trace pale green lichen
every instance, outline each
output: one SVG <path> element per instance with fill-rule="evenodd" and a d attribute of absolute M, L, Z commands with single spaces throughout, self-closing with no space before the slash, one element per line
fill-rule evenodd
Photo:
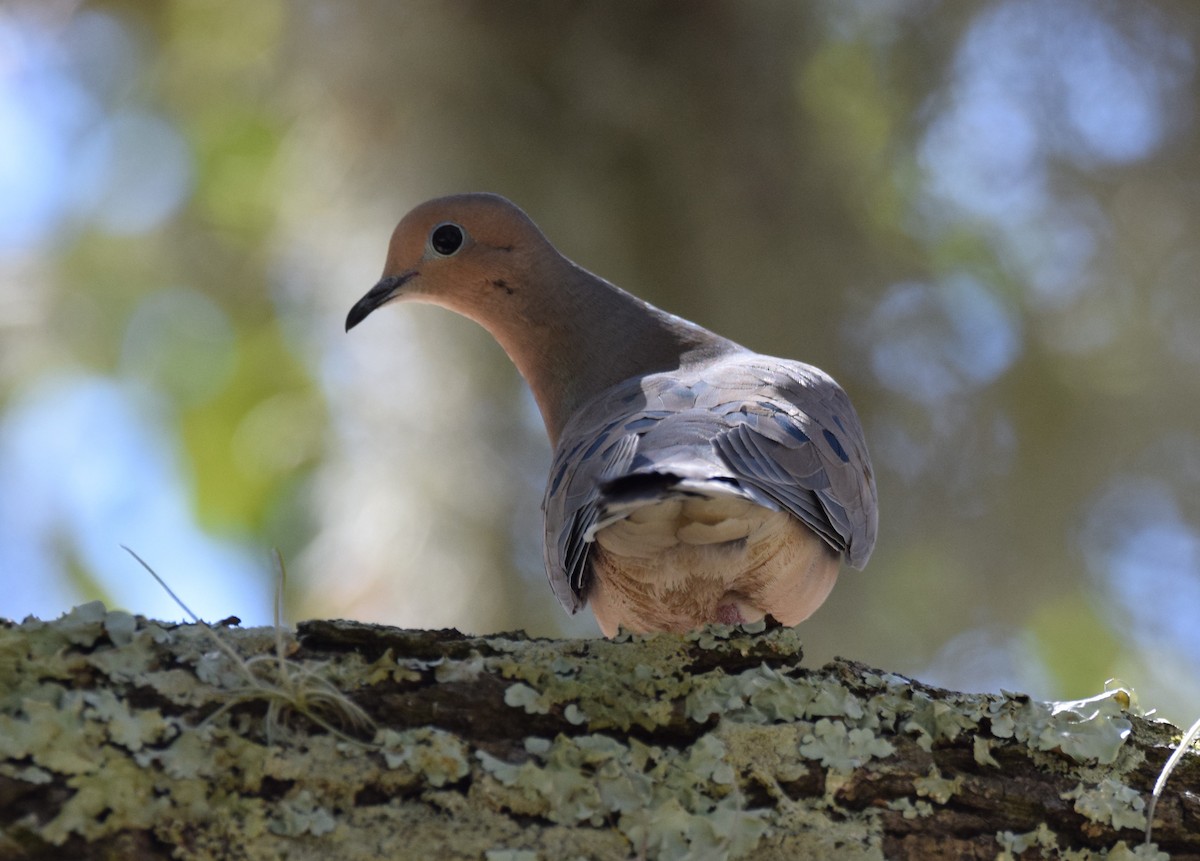
<path fill-rule="evenodd" d="M 723 722 L 713 732 L 725 746 L 727 760 L 735 771 L 739 770 L 780 800 L 784 800 L 788 797 L 778 784 L 801 780 L 817 766 L 797 755 L 801 737 L 811 726 L 806 723 L 799 723 L 767 726 Z"/>
<path fill-rule="evenodd" d="M 1170 855 L 1158 849 L 1157 845 L 1153 843 L 1139 843 L 1131 849 L 1125 841 L 1119 841 L 1107 852 L 1106 861 L 1170 861 Z"/>
<path fill-rule="evenodd" d="M 108 613 L 102 601 L 94 601 L 72 608 L 54 627 L 69 643 L 87 648 L 91 647 L 104 632 L 104 623 Z"/>
<path fill-rule="evenodd" d="M 986 738 L 980 735 L 976 735 L 973 739 L 973 757 L 975 762 L 979 765 L 1000 768 L 1000 763 L 992 756 L 993 743 Z"/>
<path fill-rule="evenodd" d="M 520 765 L 507 763 L 483 751 L 477 751 L 476 756 L 484 769 L 506 787 L 516 792 L 502 796 L 522 812 L 536 812 L 553 822 L 570 825 L 586 821 L 598 826 L 609 813 L 622 812 L 648 802 L 652 796 L 652 782 L 644 772 L 648 764 L 655 761 L 659 752 L 635 741 L 626 745 L 606 736 L 585 736 L 577 739 L 560 736 L 552 741 L 531 738 L 525 742 L 530 758 Z"/>
<path fill-rule="evenodd" d="M 1108 849 L 1065 849 L 1060 846 L 1057 834 L 1043 822 L 1034 830 L 1018 834 L 1008 831 L 997 832 L 996 839 L 1002 850 L 997 856 L 997 861 L 1013 861 L 1036 848 L 1040 857 L 1058 859 L 1062 861 L 1170 861 L 1170 855 L 1158 850 L 1155 844 L 1140 844 L 1132 848 L 1124 841 L 1118 841 Z"/>
<path fill-rule="evenodd" d="M 104 630 L 112 644 L 117 647 L 122 647 L 130 644 L 137 629 L 137 618 L 125 611 L 115 610 L 106 613 L 103 622 Z"/>
<path fill-rule="evenodd" d="M 905 820 L 910 820 L 931 816 L 935 810 L 930 802 L 920 799 L 915 801 L 905 796 L 891 801 L 887 805 L 888 809 L 900 812 Z"/>
<path fill-rule="evenodd" d="M 1089 819 L 1119 830 L 1125 828 L 1144 829 L 1146 825 L 1145 800 L 1137 791 L 1113 779 L 1106 779 L 1093 786 L 1078 785 L 1073 789 L 1060 795 L 1065 800 L 1075 800 L 1074 810 Z"/>
<path fill-rule="evenodd" d="M 1113 763 L 1132 727 L 1131 721 L 1124 715 L 1118 698 L 1113 696 L 1071 703 L 1047 704 L 1020 697 L 1007 696 L 1004 700 L 992 703 L 988 710 L 992 734 L 999 738 L 1011 738 L 1043 751 L 1057 750 L 1079 762 L 1093 761 L 1103 764 Z"/>
<path fill-rule="evenodd" d="M 431 727 L 424 727 L 397 732 L 389 728 L 377 731 L 375 740 L 389 769 L 406 769 L 415 775 L 421 775 L 431 786 L 440 787 L 464 778 L 470 771 L 467 746 L 454 735 Z"/>
<path fill-rule="evenodd" d="M 151 828 L 162 811 L 170 807 L 170 801 L 156 794 L 154 777 L 137 766 L 134 761 L 110 746 L 97 746 L 98 759 L 93 770 L 68 778 L 67 785 L 75 791 L 64 803 L 58 813 L 42 830 L 43 837 L 53 844 L 62 844 L 73 832 L 91 840 L 127 828 L 143 830 Z"/>
<path fill-rule="evenodd" d="M 110 679 L 123 682 L 143 679 L 157 663 L 158 658 L 152 645 L 170 642 L 171 636 L 161 628 L 148 626 L 139 630 L 129 633 L 129 640 L 119 648 L 95 650 L 85 658 L 87 663 L 102 673 Z M 194 675 L 187 673 L 193 687 L 195 683 Z"/>
<path fill-rule="evenodd" d="M 101 762 L 105 729 L 102 725 L 86 721 L 82 716 L 85 703 L 83 694 L 59 688 L 59 696 L 50 702 L 40 699 L 25 699 L 14 715 L 0 715 L 0 756 L 7 760 L 29 760 L 50 772 L 67 775 L 85 774 L 95 770 Z"/>
<path fill-rule="evenodd" d="M 912 694 L 908 717 L 901 723 L 901 730 L 906 733 L 916 733 L 918 745 L 927 752 L 931 750 L 934 743 L 943 740 L 954 741 L 963 731 L 974 731 L 978 725 L 978 719 L 960 708 L 958 703 L 935 700 L 923 692 L 917 692 Z"/>
<path fill-rule="evenodd" d="M 520 764 L 508 763 L 479 750 L 476 755 L 485 771 L 507 790 L 496 793 L 495 798 L 516 812 L 541 815 L 563 825 L 586 823 L 597 826 L 615 816 L 618 830 L 634 844 L 653 851 L 652 857 L 668 860 L 702 856 L 716 847 L 734 858 L 752 848 L 766 831 L 766 811 L 746 810 L 721 739 L 708 733 L 679 756 L 632 740 L 627 745 L 606 736 L 528 740 L 525 748 L 531 758 Z"/>
<path fill-rule="evenodd" d="M 767 723 L 796 720 L 805 717 L 818 692 L 816 686 L 804 679 L 796 679 L 764 665 L 732 676 L 721 675 L 696 681 L 685 700 L 685 713 L 689 719 L 701 724 L 716 715 L 738 722 Z"/>
<path fill-rule="evenodd" d="M 1021 855 L 1031 848 L 1038 847 L 1042 849 L 1044 855 L 1048 852 L 1057 855 L 1059 846 L 1057 835 L 1046 823 L 1040 823 L 1038 827 L 1028 832 L 1020 833 L 1014 833 L 1010 831 L 1001 831 L 996 834 L 996 840 L 1002 849 L 997 861 L 1012 861 L 1017 856 Z"/>
<path fill-rule="evenodd" d="M 486 665 L 484 658 L 476 651 L 472 651 L 466 659 L 455 660 L 441 659 L 435 662 L 434 677 L 439 684 L 456 683 L 475 683 L 484 672 Z"/>
<path fill-rule="evenodd" d="M 912 783 L 919 797 L 931 799 L 934 803 L 945 805 L 961 787 L 963 776 L 959 775 L 952 779 L 943 778 L 936 766 L 931 766 L 929 774 L 925 777 L 915 778 Z"/>
<path fill-rule="evenodd" d="M 819 686 L 806 704 L 805 717 L 827 717 L 846 718 L 856 722 L 861 721 L 866 713 L 862 701 L 844 686 L 837 683 L 827 683 Z"/>
<path fill-rule="evenodd" d="M 516 683 L 506 689 L 504 700 L 507 706 L 523 709 L 527 714 L 549 714 L 551 706 L 551 701 L 549 697 L 543 695 L 524 683 Z"/>
<path fill-rule="evenodd" d="M 526 850 L 504 849 L 488 850 L 485 854 L 485 861 L 539 861 L 539 856 L 536 851 Z"/>
<path fill-rule="evenodd" d="M 513 705 L 545 714 L 574 703 L 590 730 L 643 728 L 656 729 L 674 721 L 673 701 L 687 697 L 687 715 L 700 723 L 715 714 L 728 715 L 738 701 L 764 721 L 793 719 L 805 710 L 812 686 L 764 666 L 729 677 L 713 672 L 693 678 L 681 678 L 675 669 L 690 662 L 687 651 L 692 646 L 717 648 L 748 654 L 751 648 L 768 638 L 777 654 L 800 654 L 800 641 L 793 628 L 756 633 L 762 624 L 742 627 L 718 626 L 681 636 L 671 635 L 637 636 L 624 633 L 610 641 L 592 641 L 587 646 L 589 660 L 566 661 L 557 643 L 487 639 L 488 646 L 514 657 L 496 656 L 487 659 L 488 668 L 521 686 L 509 690 Z"/>
<path fill-rule="evenodd" d="M 132 710 L 128 704 L 120 700 L 109 690 L 84 692 L 83 697 L 87 705 L 85 716 L 105 725 L 109 740 L 135 753 L 148 744 L 155 744 L 174 735 L 178 730 L 156 709 L 142 709 Z"/>
<path fill-rule="evenodd" d="M 767 624 L 763 621 L 738 625 L 711 624 L 696 630 L 688 632 L 684 635 L 687 640 L 696 643 L 703 649 L 709 650 L 726 647 L 728 641 L 749 634 L 758 634 L 765 630 Z"/>
<path fill-rule="evenodd" d="M 1052 740 L 1065 753 L 1078 761 L 1093 760 L 1103 764 L 1114 763 L 1124 742 L 1132 730 L 1132 723 L 1126 714 L 1130 706 L 1130 698 L 1123 689 L 1117 689 L 1089 699 L 1051 704 L 1051 715 L 1060 722 L 1050 737 L 1041 739 L 1044 744 Z"/>
<path fill-rule="evenodd" d="M 231 752 L 248 748 L 246 742 L 214 726 L 192 727 L 154 707 L 136 707 L 106 687 L 71 689 L 49 679 L 65 681 L 98 673 L 114 684 L 136 680 L 138 685 L 182 705 L 199 705 L 223 694 L 197 678 L 197 667 L 207 668 L 209 681 L 245 684 L 245 674 L 216 659 L 212 631 L 196 626 L 169 629 L 152 622 L 141 624 L 128 613 L 107 611 L 96 601 L 51 622 L 27 621 L 19 631 L 0 632 L 0 667 L 5 689 L 0 716 L 0 773 L 38 786 L 59 778 L 70 791 L 52 818 L 37 830 L 41 840 L 58 845 L 74 834 L 90 840 L 127 830 L 160 829 L 175 816 L 208 817 L 214 791 L 219 797 L 228 791 L 220 786 L 226 774 L 238 775 L 242 783 L 235 792 L 259 781 L 273 759 L 255 744 L 255 753 L 233 759 Z M 273 821 L 279 833 L 324 833 L 328 811 L 299 794 Z M 160 662 L 159 646 L 172 645 L 175 659 L 195 669 L 150 670 Z M 230 801 L 235 806 L 263 807 L 264 801 Z M 239 632 L 241 641 L 255 643 L 254 632 Z M 242 828 L 265 815 L 246 815 Z M 274 634 L 262 636 L 262 644 L 274 641 Z"/>
<path fill-rule="evenodd" d="M 94 603 L 56 620 L 0 629 L 0 774 L 37 787 L 56 781 L 72 793 L 52 820 L 36 828 L 39 839 L 59 842 L 141 829 L 168 845 L 195 847 L 193 857 L 224 857 L 230 838 L 245 846 L 247 859 L 274 858 L 303 844 L 324 858 L 353 829 L 379 826 L 371 857 L 429 857 L 449 818 L 466 846 L 463 857 L 739 858 L 770 846 L 774 857 L 881 858 L 880 818 L 929 816 L 961 788 L 935 769 L 912 782 L 914 795 L 856 813 L 839 808 L 840 794 L 868 769 L 886 775 L 895 746 L 913 741 L 927 751 L 970 738 L 976 763 L 999 768 L 994 753 L 1019 741 L 1087 763 L 1113 762 L 1129 729 L 1117 697 L 1047 707 L 1020 697 L 950 695 L 937 699 L 898 675 L 840 667 L 833 673 L 798 669 L 799 637 L 791 628 L 751 633 L 739 629 L 575 643 L 499 638 L 478 639 L 440 659 L 397 657 L 400 645 L 367 658 L 351 650 L 324 663 L 296 660 L 296 638 L 270 629 L 231 632 L 232 652 L 214 645 L 214 632 L 198 626 L 150 624 Z M 407 693 L 427 685 L 501 681 L 508 722 L 529 714 L 562 718 L 563 736 L 527 739 L 515 753 L 486 752 L 445 729 L 380 729 L 371 744 L 300 729 L 269 744 L 262 713 L 278 691 L 262 691 L 246 673 L 249 665 L 258 683 L 282 688 L 315 677 L 352 692 L 378 686 Z M 1137 821 L 1127 789 L 1115 782 L 1072 799 L 1100 821 L 1124 828 Z M 769 662 L 726 673 L 696 650 L 772 656 Z M 793 782 L 822 780 L 824 797 L 796 801 Z M 171 715 L 174 707 L 210 715 L 199 727 Z M 1029 835 L 996 836 L 1003 851 L 1018 852 Z M 104 685 L 136 685 L 145 695 L 126 701 Z M 1059 760 L 1084 782 L 1095 769 Z M 751 807 L 765 792 L 771 807 Z"/>
<path fill-rule="evenodd" d="M 627 730 L 634 726 L 655 730 L 673 719 L 672 701 L 685 693 L 679 679 L 668 668 L 678 666 L 683 659 L 685 643 L 681 638 L 662 637 L 639 640 L 634 647 L 620 648 L 620 641 L 595 642 L 588 645 L 592 660 L 580 660 L 573 671 L 565 672 L 557 661 L 563 656 L 553 643 L 545 641 L 510 641 L 494 638 L 484 641 L 499 654 L 486 658 L 486 669 L 520 685 L 511 693 L 515 707 L 551 710 L 573 703 L 586 718 L 590 730 L 614 729 Z"/>
<path fill-rule="evenodd" d="M 296 837 L 306 834 L 320 836 L 332 832 L 337 826 L 337 820 L 328 809 L 318 804 L 312 793 L 307 790 L 302 790 L 294 796 L 284 799 L 275 805 L 268 826 L 272 833 L 283 836 Z"/>
<path fill-rule="evenodd" d="M 890 756 L 896 750 L 891 743 L 866 729 L 848 729 L 845 723 L 822 718 L 813 727 L 811 732 L 803 737 L 799 751 L 805 758 L 819 761 L 822 766 L 838 771 L 849 771 L 859 767 L 871 759 Z"/>
<path fill-rule="evenodd" d="M 389 648 L 375 661 L 360 668 L 355 666 L 353 661 L 346 661 L 347 668 L 353 668 L 352 676 L 365 685 L 371 686 L 386 682 L 402 683 L 419 681 L 425 668 L 422 663 L 406 660 L 402 662 L 396 659 L 393 649 Z"/>
<path fill-rule="evenodd" d="M 634 846 L 638 846 L 662 861 L 681 861 L 685 859 L 721 859 L 742 857 L 754 850 L 767 829 L 764 811 L 747 811 L 740 796 L 728 796 L 704 812 L 695 813 L 685 810 L 676 799 L 669 798 L 653 807 L 635 811 L 621 819 L 619 827 Z"/>

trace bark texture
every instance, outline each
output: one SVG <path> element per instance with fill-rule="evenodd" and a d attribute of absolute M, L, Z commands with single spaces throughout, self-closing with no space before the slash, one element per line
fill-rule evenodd
<path fill-rule="evenodd" d="M 157 623 L 91 604 L 54 621 L 0 626 L 0 859 L 280 859 L 566 859 L 1029 858 L 1200 859 L 1200 756 L 1185 755 L 1155 811 L 1154 845 L 1142 845 L 1149 792 L 1180 731 L 1130 713 L 1122 691 L 1075 703 L 1044 704 L 1019 695 L 970 695 L 945 691 L 846 660 L 805 669 L 797 630 L 710 629 L 692 635 L 577 641 L 534 640 L 518 634 L 471 638 L 452 631 L 407 631 L 346 622 L 314 621 L 291 633 Z"/>

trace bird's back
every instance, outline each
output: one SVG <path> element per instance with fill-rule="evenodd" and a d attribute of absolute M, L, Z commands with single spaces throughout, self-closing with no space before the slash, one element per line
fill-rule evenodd
<path fill-rule="evenodd" d="M 568 421 L 556 450 L 545 497 L 547 566 L 555 593 L 572 612 L 589 600 L 607 634 L 619 624 L 636 630 L 685 629 L 713 621 L 747 621 L 767 613 L 793 625 L 817 608 L 832 586 L 841 555 L 857 568 L 864 565 L 874 542 L 876 523 L 875 491 L 861 427 L 845 393 L 832 379 L 813 366 L 738 350 L 718 359 L 624 381 L 587 403 Z"/>

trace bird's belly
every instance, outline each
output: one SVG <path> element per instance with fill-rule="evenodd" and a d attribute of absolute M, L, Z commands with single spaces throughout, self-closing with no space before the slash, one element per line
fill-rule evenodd
<path fill-rule="evenodd" d="M 811 531 L 787 512 L 769 510 L 736 496 L 672 498 L 634 510 L 629 516 L 597 532 L 592 550 L 593 585 L 589 600 L 605 635 L 613 635 L 620 626 L 634 631 L 687 630 L 712 622 L 752 622 L 770 614 L 785 624 L 795 624 L 807 617 L 826 599 L 836 577 L 840 557 Z"/>

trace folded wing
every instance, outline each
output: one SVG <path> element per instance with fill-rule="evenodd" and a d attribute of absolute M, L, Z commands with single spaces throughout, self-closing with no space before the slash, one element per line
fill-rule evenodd
<path fill-rule="evenodd" d="M 846 394 L 830 377 L 809 364 L 737 352 L 716 362 L 647 376 L 615 386 L 585 406 L 565 428 L 555 454 L 545 497 L 547 567 L 556 596 L 571 613 L 585 605 L 590 579 L 588 555 L 597 531 L 642 509 L 670 499 L 740 497 L 772 510 L 785 510 L 803 522 L 857 569 L 865 566 L 876 537 L 877 513 L 875 486 L 861 426 Z"/>

